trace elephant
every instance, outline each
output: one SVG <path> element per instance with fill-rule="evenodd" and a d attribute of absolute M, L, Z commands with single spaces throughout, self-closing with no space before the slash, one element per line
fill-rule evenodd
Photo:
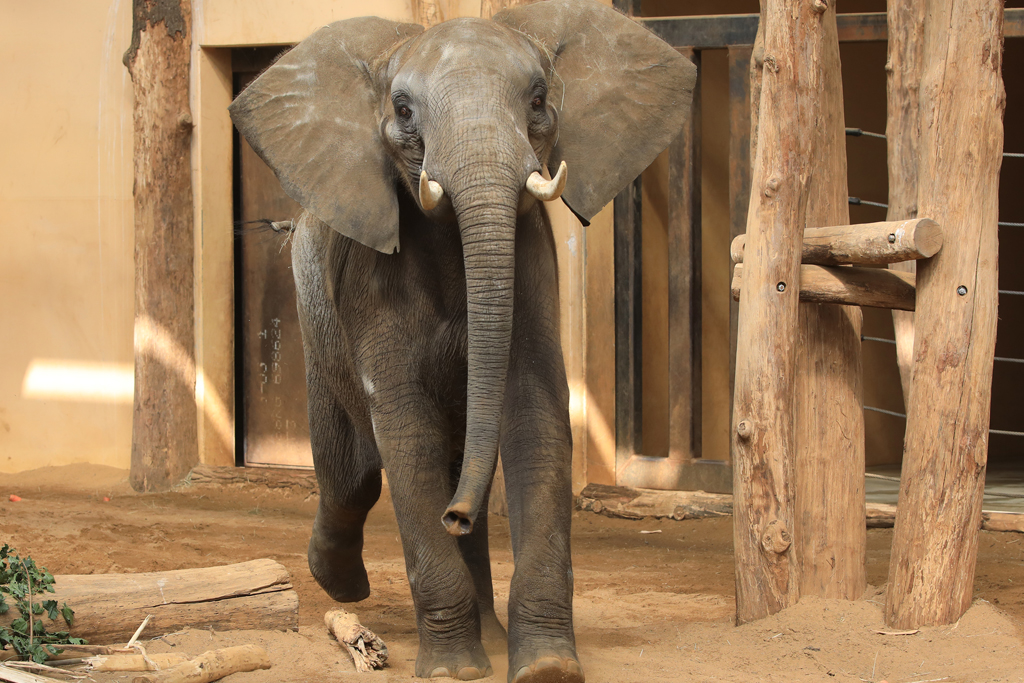
<path fill-rule="evenodd" d="M 584 681 L 573 630 L 570 530 L 573 505 L 569 392 L 560 344 L 556 247 L 544 202 L 560 198 L 585 225 L 665 149 L 687 121 L 696 75 L 692 63 L 631 19 L 593 0 L 550 0 L 503 11 L 491 19 L 457 18 L 429 28 L 372 17 L 343 20 L 323 27 L 291 49 L 248 86 L 229 107 L 233 123 L 303 209 L 292 234 L 292 261 L 306 369 L 311 442 L 320 496 L 308 550 L 310 573 L 330 596 L 340 602 L 364 600 L 370 589 L 362 554 L 364 520 L 381 493 L 384 470 L 398 521 L 419 636 L 415 676 L 476 679 L 493 673 L 483 642 L 507 640 L 510 682 Z M 500 448 L 515 566 L 510 588 L 507 633 L 495 614 L 487 535 L 487 500 Z"/>

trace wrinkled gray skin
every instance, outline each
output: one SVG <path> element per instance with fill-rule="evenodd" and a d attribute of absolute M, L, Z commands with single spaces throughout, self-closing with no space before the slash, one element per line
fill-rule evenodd
<path fill-rule="evenodd" d="M 549 58 L 560 50 L 522 33 L 529 13 L 503 23 L 469 19 L 448 22 L 363 58 L 376 109 L 375 132 L 389 172 L 389 199 L 366 189 L 356 201 L 371 210 L 397 197 L 399 253 L 367 231 L 364 218 L 330 222 L 315 190 L 303 189 L 304 161 L 276 140 L 290 140 L 289 117 L 303 117 L 304 106 L 290 105 L 271 116 L 277 95 L 270 84 L 263 95 L 242 95 L 231 110 L 236 123 L 307 211 L 297 223 L 293 245 L 293 263 L 306 361 L 312 446 L 321 497 L 309 547 L 309 566 L 316 580 L 336 601 L 357 601 L 369 596 L 369 584 L 361 555 L 364 520 L 381 492 L 381 468 L 386 469 L 401 535 L 420 639 L 415 675 L 475 679 L 492 672 L 480 639 L 502 641 L 507 635 L 495 615 L 488 553 L 486 496 L 500 445 L 506 483 L 515 568 L 510 590 L 507 638 L 510 682 L 583 681 L 572 628 L 571 510 L 569 396 L 560 345 L 556 252 L 544 205 L 523 190 L 529 175 L 557 156 L 560 112 L 547 96 L 553 72 Z M 611 193 L 585 200 L 597 208 L 576 211 L 586 219 L 654 158 L 678 129 L 685 111 L 650 134 L 649 148 L 625 161 L 616 158 Z M 596 10 L 602 20 L 584 22 L 636 30 L 630 21 L 581 0 L 555 0 L 543 11 L 569 17 Z M 422 169 L 445 190 L 437 208 L 424 212 L 417 188 Z M 285 60 L 266 74 L 265 83 L 299 69 Z M 687 97 L 670 96 L 668 106 L 689 108 Z M 345 152 L 347 165 L 367 157 Z M 642 57 L 637 68 L 650 70 L 652 58 Z M 603 172 L 580 165 L 568 173 Z M 592 185 L 568 189 L 582 197 Z M 644 119 L 627 111 L 623 120 Z M 351 201 L 337 204 L 351 213 Z"/>

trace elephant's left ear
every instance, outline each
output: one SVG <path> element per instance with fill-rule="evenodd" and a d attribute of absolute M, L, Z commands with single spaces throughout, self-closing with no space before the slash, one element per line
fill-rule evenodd
<path fill-rule="evenodd" d="M 340 21 L 323 27 L 297 45 L 250 84 L 229 107 L 231 116 L 239 131 L 276 174 L 287 194 L 312 214 L 342 234 L 379 251 L 391 254 L 398 249 L 399 219 L 394 174 L 380 139 L 377 115 L 379 102 L 370 65 L 397 45 L 424 30 L 420 25 L 398 23 L 371 16 Z"/>
<path fill-rule="evenodd" d="M 552 56 L 554 74 L 549 80 L 548 100 L 559 110 L 559 135 L 548 166 L 554 168 L 564 159 L 570 173 L 561 199 L 586 223 L 659 155 L 676 137 L 689 116 L 697 68 L 668 45 L 634 21 L 612 9 L 591 0 L 550 0 L 503 11 L 493 19 L 529 36 Z"/>

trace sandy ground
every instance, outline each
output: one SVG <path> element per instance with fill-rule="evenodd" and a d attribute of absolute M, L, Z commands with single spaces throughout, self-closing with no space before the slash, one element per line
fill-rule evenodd
<path fill-rule="evenodd" d="M 574 517 L 575 620 L 579 654 L 591 683 L 706 681 L 1024 681 L 1024 535 L 982 531 L 974 606 L 955 626 L 924 629 L 911 636 L 882 635 L 881 594 L 873 589 L 857 603 L 806 599 L 790 610 L 753 624 L 734 627 L 731 519 L 644 521 L 615 520 L 580 511 Z M 273 669 L 230 676 L 227 683 L 266 683 L 282 681 L 407 681 L 412 676 L 417 644 L 413 613 L 395 521 L 386 494 L 368 520 L 365 555 L 373 593 L 369 599 L 348 607 L 389 644 L 391 667 L 382 673 L 356 674 L 346 654 L 330 639 L 321 619 L 334 604 L 313 581 L 306 566 L 306 545 L 317 498 L 302 490 L 272 490 L 252 485 L 198 485 L 167 494 L 140 495 L 130 492 L 125 471 L 89 466 L 71 466 L 0 476 L 0 537 L 57 574 L 151 571 L 207 566 L 270 557 L 287 566 L 300 599 L 300 632 L 248 631 L 225 633 L 190 631 L 169 635 L 147 644 L 150 652 L 179 651 L 195 654 L 223 645 L 255 642 L 265 647 L 274 661 Z M 506 520 L 492 517 L 491 542 L 499 617 L 503 617 L 513 565 Z M 868 580 L 879 587 L 886 579 L 891 530 L 868 530 Z M 504 653 L 492 653 L 496 681 L 503 681 L 507 672 Z M 95 676 L 98 682 L 131 679 Z M 11 492 L 23 497 L 21 502 L 8 502 Z"/>

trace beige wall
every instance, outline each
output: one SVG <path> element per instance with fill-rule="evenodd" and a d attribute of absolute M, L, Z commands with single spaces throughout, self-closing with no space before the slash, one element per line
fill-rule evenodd
<path fill-rule="evenodd" d="M 0 252 L 0 347 L 5 351 L 0 367 L 0 472 L 82 461 L 127 467 L 131 425 L 130 384 L 126 393 L 123 380 L 131 374 L 133 301 L 132 228 L 131 85 L 121 59 L 130 35 L 130 1 L 97 0 L 30 1 L 0 0 L 0 23 L 5 33 L 0 45 L 0 92 L 5 93 L 0 115 L 2 162 L 0 166 L 0 215 L 5 243 Z M 25 386 L 30 364 L 35 370 L 29 387 Z M 82 387 L 70 385 L 76 376 L 83 379 Z"/>
<path fill-rule="evenodd" d="M 130 78 L 120 59 L 131 37 L 131 0 L 56 0 L 46 3 L 0 0 L 0 21 L 7 38 L 0 46 L 0 90 L 9 96 L 9 104 L 0 110 L 5 164 L 0 167 L 0 204 L 9 244 L 0 254 L 0 341 L 7 354 L 0 368 L 0 472 L 77 462 L 130 466 L 133 299 L 132 98 Z M 200 448 L 203 461 L 224 465 L 234 463 L 233 299 L 231 126 L 225 109 L 231 98 L 230 46 L 295 43 L 326 22 L 372 13 L 398 20 L 412 20 L 409 0 L 382 0 L 371 7 L 361 0 L 194 0 L 194 30 L 192 110 L 196 124 L 193 151 L 196 233 L 196 350 Z M 585 380 L 586 325 L 584 251 L 587 234 L 561 203 L 551 209 L 562 275 L 562 329 L 572 396 L 574 434 L 578 456 L 573 478 L 578 489 L 585 483 L 588 430 L 584 412 L 589 402 L 608 412 L 597 420 L 598 443 L 614 458 L 611 433 L 613 398 L 607 385 L 592 398 Z M 480 0 L 448 0 L 444 5 L 451 16 L 479 16 Z M 595 220 L 591 229 L 610 245 L 610 210 Z"/>

